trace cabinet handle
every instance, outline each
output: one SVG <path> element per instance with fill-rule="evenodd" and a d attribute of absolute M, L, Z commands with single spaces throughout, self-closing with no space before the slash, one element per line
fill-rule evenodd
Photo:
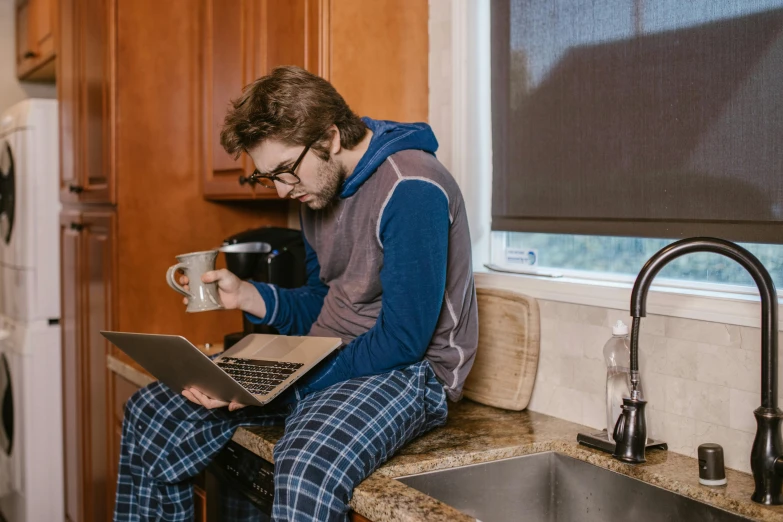
<path fill-rule="evenodd" d="M 72 193 L 79 194 L 83 192 L 83 187 L 79 185 L 69 185 L 68 190 Z"/>
<path fill-rule="evenodd" d="M 80 223 L 74 223 L 76 222 L 70 224 L 71 231 L 72 230 L 80 232 L 84 229 L 84 225 Z"/>
<path fill-rule="evenodd" d="M 32 51 L 28 51 L 24 53 L 23 58 L 26 59 L 32 59 L 37 57 L 39 55 L 38 54 Z"/>
<path fill-rule="evenodd" d="M 242 175 L 240 175 L 239 178 L 239 185 L 242 186 L 246 184 L 250 184 L 251 187 L 255 185 L 257 182 L 256 180 L 250 177 Z"/>

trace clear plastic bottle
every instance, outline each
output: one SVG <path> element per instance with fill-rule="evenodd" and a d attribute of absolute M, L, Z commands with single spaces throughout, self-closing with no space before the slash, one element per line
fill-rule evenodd
<path fill-rule="evenodd" d="M 608 340 L 603 349 L 604 358 L 607 366 L 606 381 L 606 424 L 608 440 L 614 442 L 612 435 L 615 424 L 622 411 L 623 397 L 630 397 L 631 388 L 630 369 L 630 344 L 628 326 L 620 320 L 612 328 L 612 337 Z M 640 380 L 638 388 L 643 400 L 645 396 Z"/>

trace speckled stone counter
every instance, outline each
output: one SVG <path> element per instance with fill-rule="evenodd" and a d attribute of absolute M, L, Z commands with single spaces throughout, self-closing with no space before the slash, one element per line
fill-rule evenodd
<path fill-rule="evenodd" d="M 721 488 L 708 488 L 698 483 L 698 464 L 695 459 L 666 451 L 655 450 L 646 452 L 647 462 L 640 465 L 625 464 L 611 458 L 608 454 L 579 445 L 576 441 L 577 432 L 593 430 L 577 424 L 533 412 L 511 412 L 488 407 L 467 401 L 450 405 L 449 420 L 446 426 L 431 432 L 409 444 L 355 489 L 351 504 L 355 511 L 376 522 L 397 521 L 431 521 L 474 520 L 396 481 L 394 477 L 548 451 L 555 451 L 637 479 L 755 520 L 783 521 L 783 506 L 771 507 L 761 506 L 750 501 L 753 485 L 752 476 L 727 468 L 728 486 Z M 270 459 L 274 443 L 282 434 L 282 427 L 240 429 L 233 439 L 266 459 Z"/>
<path fill-rule="evenodd" d="M 720 488 L 708 488 L 698 483 L 698 464 L 695 459 L 666 451 L 655 450 L 646 452 L 647 462 L 640 465 L 624 464 L 599 451 L 579 445 L 576 441 L 578 431 L 595 431 L 577 424 L 533 412 L 511 412 L 488 407 L 467 401 L 451 404 L 447 426 L 432 431 L 409 444 L 355 489 L 351 505 L 356 512 L 375 522 L 400 521 L 436 522 L 474 520 L 446 505 L 396 481 L 394 477 L 548 451 L 555 451 L 637 479 L 755 520 L 783 522 L 783 506 L 767 507 L 752 502 L 753 481 L 751 475 L 727 469 L 728 486 Z M 271 462 L 273 445 L 283 434 L 283 426 L 238 429 L 233 440 Z"/>

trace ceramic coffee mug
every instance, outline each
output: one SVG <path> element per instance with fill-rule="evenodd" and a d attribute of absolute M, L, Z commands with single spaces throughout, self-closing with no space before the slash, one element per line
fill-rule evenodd
<path fill-rule="evenodd" d="M 175 257 L 179 262 L 168 269 L 166 279 L 171 288 L 188 298 L 187 312 L 197 312 L 224 309 L 219 297 L 217 283 L 203 283 L 200 278 L 204 273 L 215 269 L 215 264 L 219 251 L 213 250 L 183 254 Z M 176 280 L 177 274 L 181 270 L 189 278 L 189 290 L 185 290 Z"/>

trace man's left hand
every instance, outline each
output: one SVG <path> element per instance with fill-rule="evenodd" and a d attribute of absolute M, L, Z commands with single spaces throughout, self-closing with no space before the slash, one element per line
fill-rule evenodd
<path fill-rule="evenodd" d="M 191 387 L 182 391 L 182 395 L 192 402 L 199 405 L 203 406 L 208 409 L 220 408 L 223 407 L 228 406 L 229 411 L 234 411 L 247 406 L 233 401 L 229 403 L 225 401 L 220 400 L 209 397 L 197 389 Z"/>

